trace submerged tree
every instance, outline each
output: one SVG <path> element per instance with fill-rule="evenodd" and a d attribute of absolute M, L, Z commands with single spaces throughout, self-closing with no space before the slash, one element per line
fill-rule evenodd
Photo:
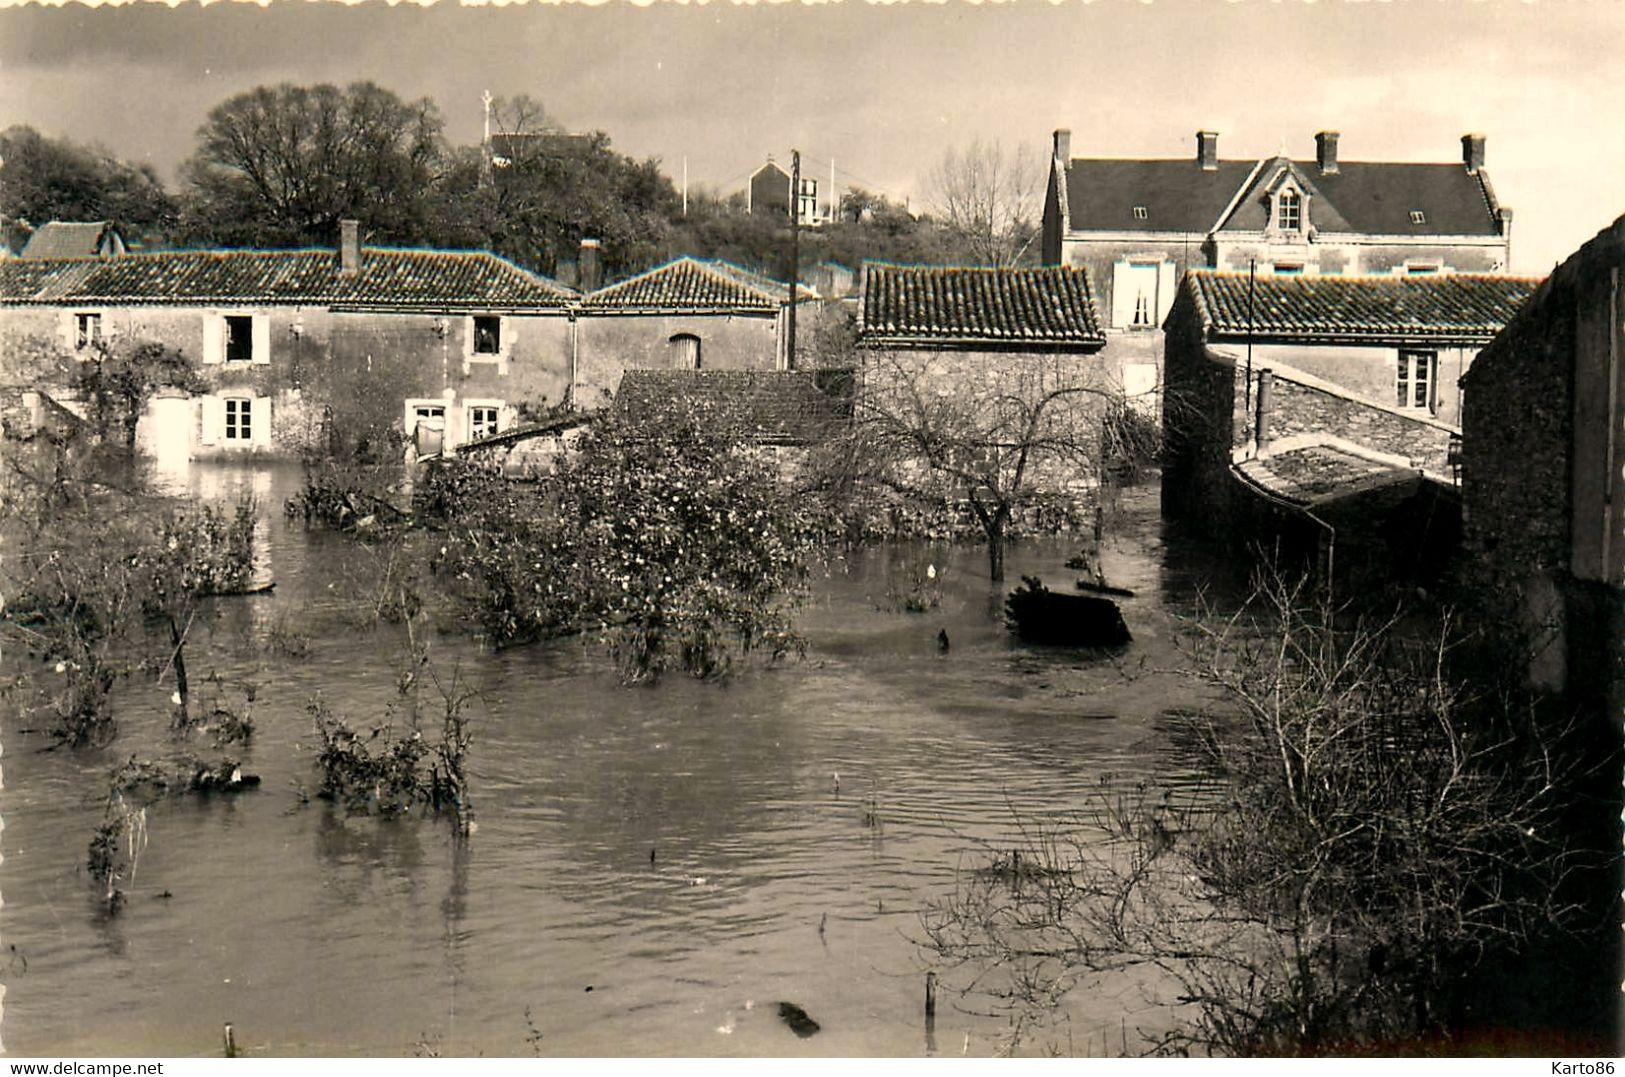
<path fill-rule="evenodd" d="M 738 656 L 755 650 L 779 657 L 799 647 L 792 616 L 802 596 L 808 529 L 799 506 L 786 502 L 771 462 L 750 448 L 709 407 L 680 401 L 667 401 L 635 415 L 616 407 L 598 418 L 557 472 L 538 483 L 516 483 L 469 464 L 447 465 L 431 484 L 430 497 L 448 527 L 437 571 L 499 644 L 592 631 L 609 645 L 628 680 L 647 681 L 675 669 L 706 678 L 726 674 Z"/>
<path fill-rule="evenodd" d="M 1085 368 L 1072 368 L 1064 356 L 1043 367 L 1012 366 L 964 380 L 943 369 L 949 361 L 941 355 L 875 351 L 867 356 L 863 386 L 857 397 L 853 436 L 865 444 L 861 457 L 872 462 L 874 480 L 914 500 L 929 502 L 965 500 L 986 537 L 991 580 L 1003 581 L 1005 545 L 1019 512 L 1038 505 L 1057 489 L 1081 490 L 1099 481 L 1103 414 L 1115 395 L 1108 384 Z"/>
<path fill-rule="evenodd" d="M 1289 1054 L 1381 1049 L 1448 1034 L 1458 1018 L 1460 979 L 1494 949 L 1515 950 L 1552 924 L 1572 921 L 1577 911 L 1553 896 L 1579 861 L 1561 832 L 1564 791 L 1573 777 L 1556 734 L 1519 725 L 1501 700 L 1477 695 L 1447 676 L 1444 636 L 1427 645 L 1405 643 L 1393 623 L 1336 627 L 1326 611 L 1300 605 L 1301 591 L 1275 586 L 1262 593 L 1263 608 L 1202 629 L 1195 657 L 1198 674 L 1218 690 L 1222 704 L 1193 737 L 1213 776 L 1207 788 L 1174 800 L 1142 785 L 1136 794 L 1101 793 L 1093 810 L 1065 826 L 1040 828 L 1025 846 L 1004 853 L 925 919 L 928 944 L 942 960 L 984 970 L 981 986 L 1023 1015 L 1047 1011 L 1075 987 L 1109 973 L 1141 968 L 1176 1025 L 1147 1039 L 1159 1053 Z"/>

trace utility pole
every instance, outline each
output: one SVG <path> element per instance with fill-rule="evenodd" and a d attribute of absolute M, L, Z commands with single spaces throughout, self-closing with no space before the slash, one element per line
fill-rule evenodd
<path fill-rule="evenodd" d="M 799 210 L 800 188 L 800 150 L 792 150 L 792 172 L 790 209 L 791 227 L 789 282 L 790 303 L 788 314 L 787 353 L 787 369 L 792 370 L 796 369 L 796 340 L 797 310 L 799 295 Z"/>
<path fill-rule="evenodd" d="M 684 154 L 682 165 L 682 216 L 686 219 L 688 211 L 688 157 Z"/>

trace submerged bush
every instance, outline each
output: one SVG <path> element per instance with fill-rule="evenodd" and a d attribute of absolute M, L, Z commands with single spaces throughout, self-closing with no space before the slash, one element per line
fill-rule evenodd
<path fill-rule="evenodd" d="M 466 462 L 445 462 L 428 482 L 429 497 L 445 528 L 435 566 L 441 578 L 499 645 L 584 631 L 596 633 L 609 645 L 627 680 L 652 680 L 673 669 L 706 678 L 726 673 L 741 654 L 760 650 L 777 657 L 800 649 L 792 617 L 803 596 L 810 529 L 799 506 L 786 500 L 770 461 L 741 442 L 703 406 L 673 403 L 656 413 L 632 417 L 613 410 L 600 418 L 553 474 L 535 482 L 512 482 Z"/>

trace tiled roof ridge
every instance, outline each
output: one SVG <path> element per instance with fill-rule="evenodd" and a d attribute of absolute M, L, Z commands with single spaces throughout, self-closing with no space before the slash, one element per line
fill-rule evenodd
<path fill-rule="evenodd" d="M 1483 280 L 1537 283 L 1545 279 L 1545 275 L 1494 271 L 1451 271 L 1450 272 L 1415 274 L 1370 273 L 1319 273 L 1285 274 L 1259 273 L 1254 276 L 1256 282 L 1267 286 L 1304 285 L 1319 281 L 1347 281 L 1379 284 L 1400 282 L 1421 286 L 1449 281 L 1472 281 Z M 1250 275 L 1246 270 L 1199 266 L 1189 268 L 1186 272 L 1190 278 L 1213 278 L 1246 279 Z"/>

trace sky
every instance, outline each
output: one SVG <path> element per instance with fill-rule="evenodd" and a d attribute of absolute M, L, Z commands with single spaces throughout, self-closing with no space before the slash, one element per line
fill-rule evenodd
<path fill-rule="evenodd" d="M 733 191 L 770 154 L 782 163 L 798 147 L 809 174 L 875 190 L 923 206 L 930 169 L 948 148 L 992 140 L 1047 158 L 1053 129 L 1070 128 L 1074 157 L 1183 157 L 1193 153 L 1197 129 L 1217 130 L 1222 158 L 1255 158 L 1280 152 L 1312 160 L 1315 131 L 1338 130 L 1343 160 L 1459 161 L 1462 133 L 1487 135 L 1486 168 L 1501 204 L 1514 208 L 1513 270 L 1542 274 L 1625 211 L 1625 4 L 1612 0 L 1051 0 L 774 3 L 510 3 L 498 6 L 343 4 L 306 0 L 245 3 L 19 6 L 0 0 L 0 127 L 23 124 L 152 163 L 171 181 L 211 106 L 261 84 L 375 81 L 405 98 L 432 97 L 455 143 L 480 139 L 483 92 L 531 95 L 569 130 L 604 130 L 621 153 L 659 158 L 672 178 Z"/>

